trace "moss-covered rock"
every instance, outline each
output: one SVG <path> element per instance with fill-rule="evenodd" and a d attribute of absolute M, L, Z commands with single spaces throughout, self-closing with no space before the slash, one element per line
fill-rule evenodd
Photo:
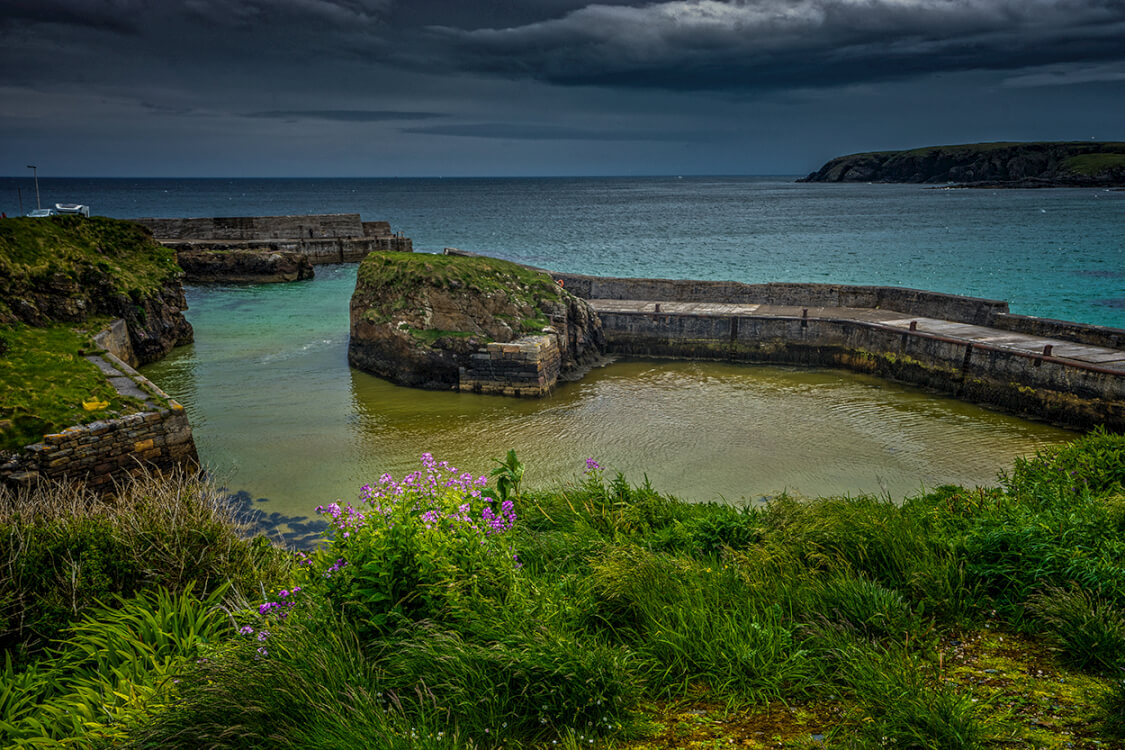
<path fill-rule="evenodd" d="M 462 368 L 470 367 L 470 358 L 492 342 L 510 342 L 529 334 L 551 335 L 561 355 L 563 378 L 597 356 L 605 346 L 599 319 L 586 302 L 568 293 L 547 274 L 506 261 L 484 257 L 378 252 L 370 254 L 359 268 L 356 288 L 351 301 L 351 335 L 348 361 L 356 367 L 401 384 L 434 389 L 457 389 Z"/>
<path fill-rule="evenodd" d="M 130 222 L 100 217 L 65 216 L 48 218 L 0 220 L 0 325 L 26 324 L 39 327 L 53 323 L 82 323 L 93 317 L 125 318 L 134 350 L 141 364 L 157 360 L 177 345 L 192 342 L 193 330 L 181 313 L 187 307 L 180 281 L 182 274 L 172 251 L 156 243 L 148 231 Z"/>

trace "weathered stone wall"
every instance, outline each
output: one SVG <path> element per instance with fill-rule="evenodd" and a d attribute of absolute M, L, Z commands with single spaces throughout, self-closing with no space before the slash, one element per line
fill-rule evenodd
<path fill-rule="evenodd" d="M 388 237 L 393 236 L 389 222 L 385 221 L 362 221 L 362 227 L 364 236 L 371 237 Z"/>
<path fill-rule="evenodd" d="M 148 470 L 163 470 L 178 466 L 198 464 L 198 457 L 190 425 L 182 406 L 134 369 L 127 360 L 136 360 L 125 321 L 118 319 L 95 337 L 95 343 L 107 351 L 90 355 L 86 358 L 99 367 L 118 392 L 140 400 L 145 405 L 140 412 L 67 428 L 58 433 L 45 435 L 41 442 L 27 446 L 0 466 L 0 482 L 23 484 L 45 479 L 71 478 L 82 480 L 94 488 L 109 485 L 119 477 Z"/>
<path fill-rule="evenodd" d="M 508 343 L 490 343 L 482 350 L 470 356 L 470 368 L 460 367 L 459 390 L 512 396 L 540 397 L 548 394 L 556 384 L 560 373 L 562 358 L 554 335 L 534 335 L 524 337 Z"/>
<path fill-rule="evenodd" d="M 306 256 L 311 264 L 359 262 L 372 251 L 412 252 L 412 239 L 403 237 L 391 236 L 359 237 L 342 238 L 238 241 L 220 240 L 161 240 L 162 244 L 177 251 L 178 258 L 185 253 L 219 253 L 234 252 L 267 254 L 278 253 L 296 253 Z M 190 269 L 184 268 L 188 281 L 194 281 Z"/>
<path fill-rule="evenodd" d="M 133 221 L 149 228 L 156 239 L 241 240 L 303 239 L 354 237 L 365 237 L 364 225 L 359 214 L 327 214 L 323 215 L 178 218 L 140 218 Z"/>
<path fill-rule="evenodd" d="M 0 480 L 17 483 L 66 477 L 83 480 L 93 488 L 110 484 L 118 477 L 148 470 L 159 470 L 198 462 L 190 426 L 181 406 L 173 402 L 169 407 L 68 428 L 61 433 L 46 435 L 42 442 L 29 446 L 15 459 L 0 467 Z"/>
<path fill-rule="evenodd" d="M 796 365 L 840 367 L 926 387 L 956 397 L 1079 428 L 1103 425 L 1112 430 L 1125 430 L 1125 379 L 1111 370 L 1060 359 L 955 340 L 922 332 L 856 321 L 775 316 L 715 316 L 659 313 L 601 312 L 607 347 L 611 352 L 633 356 L 680 357 Z"/>
<path fill-rule="evenodd" d="M 1006 314 L 997 314 L 990 325 L 1000 329 L 1098 346 L 1114 348 L 1125 348 L 1125 329 L 1082 324 L 1036 317 Z"/>
<path fill-rule="evenodd" d="M 94 337 L 95 344 L 109 352 L 132 368 L 140 366 L 138 358 L 133 348 L 126 321 L 122 319 L 116 319 Z"/>
<path fill-rule="evenodd" d="M 745 304 L 790 305 L 887 309 L 916 315 L 988 326 L 996 315 L 1008 311 L 1007 302 L 895 287 L 788 283 L 750 284 L 728 281 L 704 281 L 600 277 L 552 272 L 554 278 L 562 280 L 567 291 L 586 299 L 618 299 Z"/>

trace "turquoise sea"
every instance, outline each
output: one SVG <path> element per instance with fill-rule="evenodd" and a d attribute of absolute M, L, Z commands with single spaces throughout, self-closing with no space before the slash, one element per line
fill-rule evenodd
<path fill-rule="evenodd" d="M 467 471 L 487 472 L 491 458 L 515 447 L 528 467 L 528 482 L 544 485 L 578 480 L 586 457 L 693 500 L 751 500 L 787 489 L 808 495 L 873 492 L 897 498 L 943 483 L 990 484 L 1014 457 L 1073 436 L 1058 429 L 849 373 L 703 363 L 636 361 L 614 363 L 540 401 L 403 389 L 346 367 L 347 303 L 354 281 L 355 266 L 317 267 L 317 280 L 287 285 L 188 288 L 196 341 L 145 372 L 187 406 L 203 461 L 231 488 L 284 515 L 301 516 L 325 500 L 352 497 L 359 486 L 386 471 L 402 474 L 427 450 Z M 560 270 L 607 275 L 896 285 L 1008 300 L 1014 312 L 1125 328 L 1125 192 L 1093 190 L 956 190 L 900 185 L 809 185 L 782 178 L 674 178 L 299 180 L 39 180 L 44 203 L 80 201 L 109 216 L 216 216 L 357 212 L 412 237 L 418 252 L 456 247 Z M 15 214 L 15 180 L 0 180 L 0 207 Z"/>

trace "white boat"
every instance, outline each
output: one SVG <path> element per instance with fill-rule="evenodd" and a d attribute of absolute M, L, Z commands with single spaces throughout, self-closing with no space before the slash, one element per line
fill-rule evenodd
<path fill-rule="evenodd" d="M 72 203 L 55 203 L 55 212 L 60 215 L 81 215 L 88 218 L 90 214 L 90 210 L 88 205 Z"/>

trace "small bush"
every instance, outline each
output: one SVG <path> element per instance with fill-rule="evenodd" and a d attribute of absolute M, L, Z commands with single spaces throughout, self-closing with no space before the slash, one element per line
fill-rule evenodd
<path fill-rule="evenodd" d="M 899 639 L 921 631 L 922 626 L 900 593 L 859 577 L 838 575 L 812 580 L 798 591 L 798 599 L 804 617 L 810 621 L 820 618 L 850 630 L 870 640 Z"/>
<path fill-rule="evenodd" d="M 489 745 L 507 740 L 543 742 L 572 728 L 589 735 L 609 733 L 626 722 L 639 694 L 634 668 L 636 660 L 624 650 L 546 628 L 524 629 L 492 634 L 493 638 L 479 639 L 424 623 L 420 626 L 410 625 L 379 644 L 375 657 L 382 673 L 382 690 L 397 696 L 424 694 L 457 733 Z"/>
<path fill-rule="evenodd" d="M 306 560 L 307 588 L 313 596 L 324 596 L 359 628 L 364 638 L 382 635 L 394 618 L 427 619 L 456 618 L 479 605 L 479 600 L 502 602 L 521 563 L 505 535 L 516 519 L 513 501 L 496 501 L 480 492 L 487 479 L 460 473 L 444 462 L 438 464 L 430 454 L 423 454 L 424 471 L 416 471 L 398 482 L 386 474 L 376 487 L 364 486 L 359 507 L 330 504 L 317 510 L 330 517 L 333 530 L 330 546 Z"/>

